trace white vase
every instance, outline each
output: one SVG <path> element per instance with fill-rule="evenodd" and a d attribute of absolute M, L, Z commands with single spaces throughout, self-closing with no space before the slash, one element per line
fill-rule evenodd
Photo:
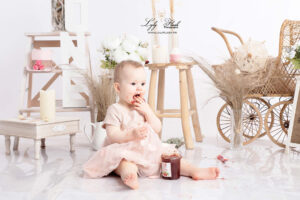
<path fill-rule="evenodd" d="M 65 5 L 64 0 L 52 0 L 52 12 L 51 10 L 52 17 L 52 21 L 53 31 L 65 31 Z"/>
<path fill-rule="evenodd" d="M 104 141 L 106 137 L 106 131 L 103 127 L 102 129 L 103 122 L 97 122 L 95 123 L 86 123 L 84 126 L 84 132 L 88 139 L 93 150 L 97 151 L 98 150 L 103 146 Z M 89 127 L 87 126 L 92 126 L 93 130 L 92 132 L 91 130 L 92 134 L 88 134 L 86 131 L 86 127 Z"/>
<path fill-rule="evenodd" d="M 232 151 L 233 150 L 237 150 L 242 149 L 243 145 L 243 141 L 242 136 L 243 132 L 242 121 L 242 109 L 230 109 L 231 121 L 231 135 L 230 142 Z"/>

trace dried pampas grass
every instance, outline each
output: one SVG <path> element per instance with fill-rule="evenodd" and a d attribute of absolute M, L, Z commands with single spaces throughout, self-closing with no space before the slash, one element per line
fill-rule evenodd
<path fill-rule="evenodd" d="M 275 61 L 272 59 L 267 59 L 263 67 L 256 71 L 252 72 L 242 71 L 238 65 L 231 59 L 229 59 L 222 64 L 218 65 L 212 66 L 206 62 L 203 58 L 194 56 L 192 58 L 196 63 L 208 76 L 213 82 L 215 86 L 219 93 L 219 97 L 223 99 L 231 108 L 240 109 L 242 108 L 242 104 L 244 99 L 252 90 L 265 84 L 272 74 L 272 70 L 267 67 L 270 63 Z"/>
<path fill-rule="evenodd" d="M 231 108 L 232 113 L 234 122 L 233 128 L 234 133 L 233 138 L 233 146 L 238 146 L 241 144 L 242 126 L 241 122 L 242 116 L 242 111 L 243 103 L 244 99 L 248 96 L 250 92 L 256 88 L 264 85 L 268 80 L 273 72 L 273 69 L 267 66 L 273 66 L 275 60 L 267 57 L 263 63 L 258 67 L 257 62 L 252 60 L 253 58 L 251 53 L 244 54 L 246 50 L 241 53 L 240 55 L 239 51 L 235 52 L 233 58 L 227 60 L 221 65 L 212 66 L 206 62 L 203 58 L 194 56 L 192 58 L 198 65 L 208 76 L 213 82 L 215 87 L 219 91 L 219 95 Z M 256 63 L 255 70 L 250 66 L 254 63 Z M 239 63 L 243 63 L 242 65 Z"/>
<path fill-rule="evenodd" d="M 96 77 L 97 76 L 93 76 L 86 74 L 84 74 L 85 80 L 86 80 L 86 84 L 92 97 L 94 102 L 97 109 L 97 122 L 103 121 L 106 115 L 107 109 L 110 105 L 116 102 L 116 96 L 115 91 L 113 87 L 113 78 L 108 74 L 101 75 Z"/>

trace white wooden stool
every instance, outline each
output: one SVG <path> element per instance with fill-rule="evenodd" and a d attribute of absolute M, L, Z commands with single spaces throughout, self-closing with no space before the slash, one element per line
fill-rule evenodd
<path fill-rule="evenodd" d="M 74 150 L 74 143 L 75 135 L 79 130 L 79 119 L 69 118 L 56 117 L 56 120 L 52 122 L 45 122 L 39 119 L 30 118 L 23 120 L 18 119 L 0 120 L 0 134 L 5 136 L 6 154 L 10 155 L 10 136 L 15 136 L 15 138 L 13 150 L 18 150 L 19 137 L 28 138 L 34 140 L 35 152 L 35 159 L 39 159 L 40 155 L 40 147 L 45 148 L 45 138 L 62 135 L 70 135 L 70 151 L 73 152 Z"/>
<path fill-rule="evenodd" d="M 163 118 L 181 118 L 182 127 L 185 143 L 187 149 L 193 149 L 194 145 L 190 129 L 189 120 L 189 116 L 191 116 L 196 140 L 198 142 L 202 142 L 202 137 L 200 127 L 195 94 L 192 74 L 191 69 L 195 63 L 165 63 L 163 64 L 150 64 L 146 65 L 151 71 L 151 75 L 149 89 L 148 102 L 150 106 L 162 122 Z M 164 109 L 164 99 L 165 77 L 165 68 L 175 66 L 179 72 L 180 101 L 180 109 Z M 157 79 L 158 69 L 159 71 L 158 89 L 157 100 L 157 108 L 155 108 L 155 103 L 157 83 Z M 188 105 L 190 102 L 190 110 Z M 160 135 L 161 138 L 161 132 Z"/>

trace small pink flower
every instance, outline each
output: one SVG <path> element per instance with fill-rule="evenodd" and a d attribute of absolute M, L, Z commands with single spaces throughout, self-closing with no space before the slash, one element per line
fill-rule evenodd
<path fill-rule="evenodd" d="M 44 65 L 42 64 L 41 60 L 37 60 L 34 65 L 33 68 L 35 70 L 43 70 L 44 69 Z"/>

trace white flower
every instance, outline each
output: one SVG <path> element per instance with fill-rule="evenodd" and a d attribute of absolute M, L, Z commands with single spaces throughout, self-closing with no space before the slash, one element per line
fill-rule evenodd
<path fill-rule="evenodd" d="M 119 37 L 114 36 L 110 36 L 106 38 L 102 43 L 102 48 L 110 50 L 113 50 L 119 47 L 121 43 L 121 38 Z"/>
<path fill-rule="evenodd" d="M 150 45 L 146 42 L 142 42 L 138 45 L 143 48 L 146 48 Z"/>
<path fill-rule="evenodd" d="M 124 36 L 124 40 L 129 42 L 135 45 L 136 46 L 138 46 L 141 42 L 138 38 L 132 35 L 127 34 Z"/>
<path fill-rule="evenodd" d="M 293 48 L 289 46 L 285 47 L 284 47 L 286 52 L 289 53 L 291 53 L 293 50 Z"/>
<path fill-rule="evenodd" d="M 148 44 L 145 42 L 140 41 L 139 39 L 131 35 L 124 35 L 119 37 L 111 36 L 106 38 L 102 43 L 102 47 L 101 51 L 103 54 L 105 58 L 104 62 L 109 63 L 120 63 L 121 61 L 130 59 L 138 62 L 142 62 L 146 60 L 148 57 Z M 103 68 L 107 67 L 107 65 L 102 65 Z M 113 65 L 109 68 L 114 67 Z"/>
<path fill-rule="evenodd" d="M 120 48 L 119 48 L 115 50 L 112 55 L 113 59 L 114 60 L 118 63 L 122 62 L 121 61 L 129 59 L 129 57 L 127 53 L 123 50 Z"/>
<path fill-rule="evenodd" d="M 132 54 L 131 52 L 128 56 L 128 59 L 142 63 L 140 62 L 142 61 L 139 55 L 134 52 Z"/>
<path fill-rule="evenodd" d="M 129 40 L 124 40 L 122 43 L 122 48 L 126 51 L 130 53 L 130 52 L 134 52 L 137 48 L 138 46 L 136 44 Z"/>
<path fill-rule="evenodd" d="M 294 49 L 293 51 L 289 52 L 288 57 L 291 58 L 291 59 L 295 57 L 296 51 Z"/>
<path fill-rule="evenodd" d="M 265 67 L 266 62 L 268 57 L 268 53 L 264 45 L 264 42 L 252 41 L 254 40 L 249 39 L 246 43 L 242 45 L 238 48 L 236 50 L 234 53 L 233 59 L 240 69 L 241 71 L 245 71 L 251 73 L 255 72 Z"/>
<path fill-rule="evenodd" d="M 148 59 L 148 50 L 146 48 L 138 47 L 136 51 L 138 55 L 139 54 L 144 60 Z"/>

